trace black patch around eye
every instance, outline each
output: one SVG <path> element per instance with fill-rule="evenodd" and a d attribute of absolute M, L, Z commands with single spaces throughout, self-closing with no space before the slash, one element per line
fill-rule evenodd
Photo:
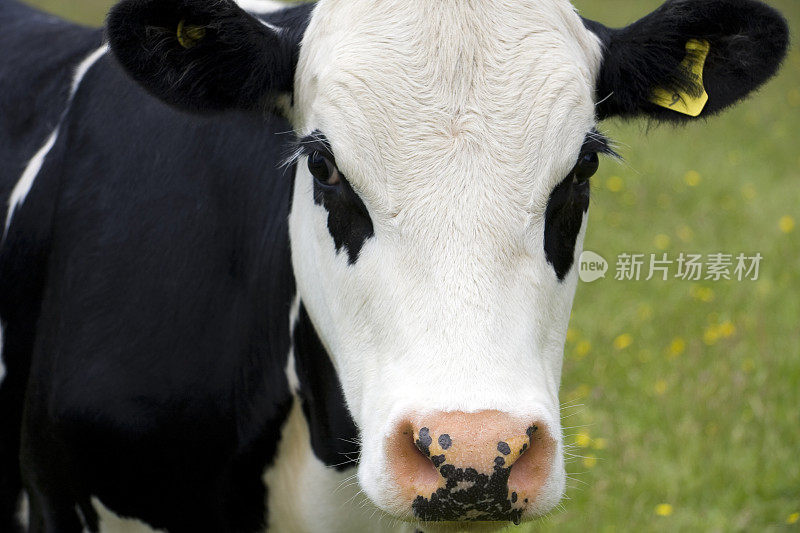
<path fill-rule="evenodd" d="M 588 210 L 590 197 L 590 186 L 589 179 L 598 169 L 598 154 L 620 159 L 620 157 L 614 150 L 609 139 L 594 128 L 585 137 L 576 165 L 569 174 L 551 193 L 546 209 L 545 222 L 544 247 L 547 261 L 553 266 L 559 280 L 563 281 L 573 265 L 576 241 L 582 225 L 583 217 Z"/>
<path fill-rule="evenodd" d="M 575 179 L 574 173 L 570 172 L 569 176 L 556 187 L 551 194 L 547 205 L 545 217 L 544 247 L 547 260 L 554 268 L 559 280 L 563 281 L 573 265 L 576 241 L 582 225 L 584 214 L 588 211 L 590 194 L 590 185 L 588 181 L 579 181 Z"/>
<path fill-rule="evenodd" d="M 327 186 L 314 179 L 314 200 L 317 205 L 322 205 L 328 212 L 327 227 L 334 241 L 337 252 L 344 248 L 347 252 L 349 265 L 355 264 L 365 241 L 374 236 L 374 228 L 367 209 L 360 197 L 352 188 L 343 175 L 339 184 L 331 186 Z"/>

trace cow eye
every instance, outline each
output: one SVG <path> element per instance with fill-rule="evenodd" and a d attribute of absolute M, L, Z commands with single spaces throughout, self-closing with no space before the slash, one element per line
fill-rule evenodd
<path fill-rule="evenodd" d="M 577 182 L 585 182 L 595 174 L 599 167 L 599 158 L 597 152 L 590 152 L 588 153 L 582 153 L 574 169 L 574 175 Z"/>
<path fill-rule="evenodd" d="M 314 150 L 308 157 L 308 168 L 313 177 L 322 184 L 328 186 L 334 186 L 340 183 L 340 175 L 338 170 L 332 162 L 319 151 Z"/>

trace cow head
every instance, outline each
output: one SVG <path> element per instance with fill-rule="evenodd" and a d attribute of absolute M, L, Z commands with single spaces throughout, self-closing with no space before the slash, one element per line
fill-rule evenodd
<path fill-rule="evenodd" d="M 580 18 L 567 1 L 321 0 L 312 10 L 293 8 L 261 21 L 226 0 L 125 0 L 109 16 L 109 39 L 116 56 L 136 80 L 168 103 L 194 111 L 277 108 L 289 118 L 298 137 L 291 157 L 296 169 L 290 224 L 293 265 L 302 307 L 330 358 L 361 439 L 358 481 L 373 503 L 397 518 L 427 521 L 519 521 L 546 513 L 560 501 L 565 483 L 558 395 L 564 341 L 577 280 L 576 264 L 586 227 L 591 178 L 601 156 L 613 154 L 597 122 L 612 115 L 679 122 L 711 116 L 746 96 L 775 73 L 788 46 L 786 22 L 774 10 L 754 0 L 671 0 L 640 21 L 619 30 Z"/>

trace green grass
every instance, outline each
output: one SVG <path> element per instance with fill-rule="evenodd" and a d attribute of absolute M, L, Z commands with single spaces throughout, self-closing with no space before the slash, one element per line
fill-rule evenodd
<path fill-rule="evenodd" d="M 800 222 L 800 63 L 800 54 L 793 50 L 780 76 L 753 98 L 719 118 L 679 129 L 613 122 L 602 126 L 618 142 L 626 164 L 607 161 L 596 178 L 585 247 L 613 261 L 619 252 L 670 253 L 760 252 L 764 257 L 758 282 L 614 281 L 613 264 L 607 278 L 578 288 L 565 355 L 562 401 L 578 401 L 583 407 L 566 410 L 565 426 L 580 426 L 564 432 L 587 447 L 576 447 L 575 454 L 597 459 L 576 458 L 567 467 L 574 479 L 563 511 L 545 521 L 545 531 L 745 531 L 784 530 L 789 516 L 800 511 L 800 230 L 780 231 L 780 218 L 788 216 Z M 590 17 L 619 26 L 649 12 L 660 3 L 652 0 L 584 0 L 576 3 Z M 800 28 L 800 4 L 794 0 L 773 1 L 788 17 L 793 28 Z M 614 339 L 627 333 L 634 341 L 624 349 L 614 348 Z M 701 177 L 696 186 L 687 186 L 686 173 L 695 170 Z M 671 505 L 669 517 L 655 514 L 660 504 Z M 718 324 L 726 324 L 727 338 L 716 338 Z"/>
<path fill-rule="evenodd" d="M 565 432 L 576 456 L 569 462 L 570 488 L 562 509 L 526 531 L 800 531 L 800 523 L 787 525 L 788 516 L 800 511 L 800 150 L 800 52 L 793 50 L 780 76 L 743 105 L 712 121 L 679 128 L 609 122 L 602 128 L 619 143 L 625 164 L 606 161 L 596 178 L 585 248 L 601 254 L 613 263 L 605 280 L 579 286 L 565 354 L 562 400 L 581 405 L 565 409 Z M 758 282 L 614 281 L 613 261 L 620 252 L 662 253 L 662 248 L 673 257 L 679 252 L 716 253 L 760 252 L 764 257 Z M 656 8 L 658 0 L 581 0 L 576 3 L 583 13 L 611 25 L 622 25 Z M 85 23 L 98 23 L 107 4 L 100 0 L 67 3 L 45 0 L 40 4 Z M 800 28 L 800 1 L 772 0 L 788 17 L 793 28 Z M 788 216 L 799 224 L 788 233 L 780 229 L 780 219 Z M 689 170 L 700 174 L 699 183 L 686 184 Z M 613 341 L 626 333 L 632 342 L 626 347 Z"/>

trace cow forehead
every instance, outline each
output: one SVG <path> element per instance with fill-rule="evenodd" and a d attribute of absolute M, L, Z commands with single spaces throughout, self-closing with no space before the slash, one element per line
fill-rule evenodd
<path fill-rule="evenodd" d="M 357 187 L 391 211 L 413 204 L 433 175 L 442 190 L 463 189 L 466 183 L 476 183 L 475 176 L 495 175 L 502 179 L 502 187 L 492 183 L 493 193 L 513 194 L 516 201 L 525 203 L 535 196 L 537 184 L 549 191 L 558 172 L 567 172 L 593 120 L 593 82 L 601 60 L 600 41 L 584 27 L 570 2 L 558 0 L 323 0 L 317 5 L 303 43 L 296 84 L 298 123 L 302 128 L 322 130 L 332 143 L 339 166 Z"/>

